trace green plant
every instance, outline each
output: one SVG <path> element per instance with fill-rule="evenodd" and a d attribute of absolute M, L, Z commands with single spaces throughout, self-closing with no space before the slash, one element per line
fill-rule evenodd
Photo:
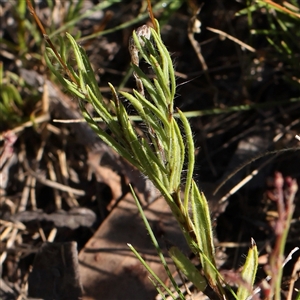
<path fill-rule="evenodd" d="M 131 65 L 143 89 L 138 89 L 132 93 L 118 93 L 114 87 L 110 85 L 112 96 L 111 102 L 106 102 L 99 91 L 98 84 L 95 79 L 94 72 L 84 51 L 76 42 L 72 35 L 80 36 L 80 31 L 73 31 L 75 23 L 98 9 L 106 8 L 121 0 L 103 1 L 92 10 L 80 15 L 79 11 L 83 1 L 71 1 L 71 6 L 62 25 L 57 29 L 52 23 L 47 27 L 51 32 L 47 41 L 67 29 L 73 35 L 67 34 L 67 39 L 59 39 L 61 48 L 57 51 L 51 42 L 46 54 L 46 60 L 49 67 L 67 91 L 77 97 L 85 119 L 103 140 L 134 165 L 153 181 L 168 203 L 193 253 L 199 258 L 200 268 L 196 267 L 181 251 L 172 245 L 169 250 L 170 255 L 179 270 L 200 290 L 216 298 L 228 299 L 231 295 L 237 299 L 246 299 L 251 297 L 257 269 L 257 248 L 253 239 L 242 271 L 239 276 L 237 291 L 233 291 L 218 271 L 215 261 L 210 214 L 205 197 L 199 190 L 193 179 L 194 161 L 194 145 L 187 117 L 230 112 L 277 105 L 279 101 L 221 108 L 185 113 L 173 108 L 176 85 L 172 60 L 160 36 L 159 24 L 154 21 L 150 40 L 133 33 L 133 46 L 138 54 L 150 67 L 154 74 L 154 79 L 143 72 L 136 64 Z M 264 34 L 269 42 L 280 55 L 288 70 L 287 75 L 296 74 L 285 78 L 299 86 L 299 72 L 296 68 L 299 49 L 299 31 L 297 27 L 299 14 L 293 13 L 285 16 L 280 13 L 287 11 L 275 5 L 281 17 L 277 18 L 267 10 L 267 15 L 271 27 L 264 31 L 252 30 L 253 34 Z M 30 51 L 29 44 L 42 49 L 43 42 L 36 26 L 26 19 L 24 2 L 20 1 L 15 10 L 18 20 L 18 43 L 14 44 L 7 40 L 1 40 L 2 44 L 16 55 L 20 55 L 22 62 L 29 52 L 35 59 L 42 60 L 41 55 Z M 0 117 L 13 118 L 17 122 L 22 122 L 19 112 L 24 106 L 21 92 L 24 85 L 20 77 L 10 72 L 3 72 L 1 64 L 0 73 L 0 96 L 3 101 L 0 105 Z M 284 230 L 278 234 L 270 265 L 270 276 L 274 275 L 270 295 L 279 298 L 282 273 L 277 271 L 281 266 L 276 259 L 279 255 L 281 264 L 293 210 L 294 186 L 286 210 L 281 212 L 281 218 L 278 223 Z M 160 248 L 137 199 L 135 200 L 154 245 L 179 298 L 184 297 L 171 275 Z M 158 291 L 163 295 L 162 287 L 174 300 L 178 297 L 170 288 L 164 285 L 135 250 L 133 246 L 129 246 L 151 274 L 151 278 Z M 143 13 L 136 18 L 119 26 L 84 37 L 77 41 L 81 41 L 127 27 L 147 18 L 147 14 Z M 87 102 L 91 104 L 110 130 L 110 134 L 98 127 L 96 118 L 89 115 L 85 108 Z M 274 1 L 259 1 L 240 14 L 247 13 L 251 24 L 252 15 L 257 9 L 274 7 Z M 172 1 L 158 1 L 154 8 L 160 9 L 162 4 L 174 4 L 164 11 L 163 17 L 167 19 L 173 10 L 177 10 L 183 1 Z M 147 129 L 143 136 L 138 135 L 133 120 L 143 121 Z M 129 116 L 126 109 L 128 101 L 135 108 L 136 116 Z M 49 7 L 53 8 L 53 1 L 48 1 Z M 56 68 L 57 64 L 62 67 L 63 71 Z M 283 98 L 282 103 L 289 102 Z M 280 199 L 282 207 L 284 201 Z"/>
<path fill-rule="evenodd" d="M 34 120 L 37 105 L 41 100 L 39 92 L 26 84 L 26 80 L 20 75 L 18 71 L 20 67 L 27 70 L 31 70 L 33 68 L 44 69 L 44 58 L 40 53 L 44 50 L 37 52 L 36 49 L 43 49 L 45 41 L 41 35 L 39 30 L 42 23 L 34 23 L 28 17 L 29 13 L 28 9 L 29 5 L 27 1 L 11 1 L 6 3 L 8 12 L 3 17 L 2 23 L 4 24 L 3 29 L 6 33 L 1 34 L 0 41 L 1 53 L 8 57 L 8 61 L 0 62 L 0 118 L 2 130 L 10 129 L 23 123 L 30 119 Z M 47 7 L 38 7 L 41 14 L 46 11 L 43 15 L 43 22 L 47 24 L 48 30 L 57 36 L 66 29 L 79 39 L 81 33 L 76 26 L 79 21 L 89 16 L 98 10 L 105 9 L 121 0 L 102 1 L 101 3 L 86 11 L 82 15 L 81 11 L 84 1 L 82 0 L 71 0 L 55 3 L 52 1 L 47 1 Z M 68 49 L 65 49 L 65 55 L 69 57 Z M 12 18 L 11 24 L 8 25 L 9 18 Z M 35 20 L 40 20 L 37 16 Z M 56 18 L 58 14 L 60 19 Z M 16 66 L 15 62 L 19 63 Z"/>
<path fill-rule="evenodd" d="M 271 0 L 260 0 L 253 3 L 249 1 L 248 7 L 240 11 L 235 15 L 239 16 L 247 14 L 250 33 L 254 36 L 263 36 L 269 44 L 272 50 L 268 50 L 268 54 L 263 57 L 268 62 L 279 65 L 278 70 L 282 71 L 283 75 L 283 80 L 292 87 L 300 88 L 299 79 L 300 75 L 298 66 L 300 45 L 300 34 L 298 29 L 300 25 L 299 3 L 296 1 L 285 2 L 281 5 Z M 256 28 L 254 25 L 254 20 L 258 18 L 264 24 L 263 28 Z"/>
<path fill-rule="evenodd" d="M 46 58 L 48 66 L 65 88 L 79 99 L 79 105 L 85 119 L 99 136 L 103 140 L 142 172 L 152 181 L 164 197 L 170 207 L 173 214 L 177 220 L 190 248 L 199 258 L 201 265 L 201 270 L 197 270 L 192 264 L 178 249 L 171 247 L 170 254 L 178 268 L 200 289 L 205 292 L 209 291 L 221 299 L 227 298 L 224 288 L 225 282 L 216 267 L 210 214 L 207 202 L 203 193 L 198 188 L 193 179 L 194 163 L 194 146 L 191 129 L 187 119 L 183 113 L 177 109 L 179 116 L 179 122 L 174 117 L 174 99 L 176 87 L 173 64 L 169 54 L 160 37 L 159 23 L 155 21 L 154 28 L 151 28 L 151 39 L 133 33 L 133 44 L 137 53 L 152 69 L 155 76 L 152 81 L 134 62 L 132 65 L 136 78 L 146 91 L 146 97 L 140 88 L 132 93 L 121 92 L 122 99 L 111 84 L 112 99 L 109 104 L 105 102 L 100 92 L 91 66 L 84 50 L 79 46 L 71 35 L 67 33 L 67 38 L 76 59 L 76 67 L 71 66 L 68 60 L 61 57 L 52 49 L 48 47 Z M 249 294 L 254 281 L 257 265 L 257 253 L 255 244 L 253 244 L 246 263 L 242 276 L 247 282 L 247 289 L 242 284 L 237 293 Z M 138 135 L 133 124 L 130 120 L 123 102 L 122 97 L 130 103 L 147 127 L 147 133 L 143 136 Z M 106 124 L 111 134 L 100 128 L 85 108 L 85 102 L 91 103 L 99 116 Z M 53 60 L 61 64 L 69 76 L 65 77 L 54 67 Z M 183 297 L 171 276 L 169 275 L 179 295 L 183 300 Z M 168 270 L 157 244 L 158 252 L 167 271 Z M 155 238 L 151 233 L 152 241 L 156 245 Z M 158 280 L 153 274 L 154 281 L 157 285 Z M 185 196 L 180 197 L 182 188 Z M 187 175 L 182 171 L 187 168 Z M 149 232 L 151 228 L 147 225 Z M 140 258 L 143 264 L 146 263 Z"/>
<path fill-rule="evenodd" d="M 13 72 L 7 71 L 3 71 L 3 65 L 0 61 L 0 117 L 1 129 L 4 130 L 10 128 L 28 120 L 31 117 L 33 117 L 33 113 L 31 113 L 34 109 L 35 104 L 38 102 L 38 92 L 33 90 L 30 94 L 30 101 L 28 98 L 28 87 L 24 81 L 24 79 L 17 74 Z"/>
<path fill-rule="evenodd" d="M 32 69 L 32 64 L 42 68 L 43 66 L 43 56 L 36 51 L 36 47 L 40 49 L 43 48 L 44 40 L 41 36 L 37 25 L 28 18 L 28 13 L 26 1 L 11 1 L 11 3 L 6 3 L 9 13 L 6 13 L 2 20 L 3 24 L 8 23 L 3 28 L 4 33 L 0 39 L 1 51 L 9 59 L 0 63 L 0 121 L 2 130 L 11 129 L 31 119 L 34 121 L 35 114 L 38 110 L 36 106 L 41 100 L 39 92 L 28 85 L 22 76 L 18 71 L 20 67 L 24 69 Z M 83 4 L 83 0 L 78 1 L 69 1 L 68 6 L 69 9 L 65 9 L 65 13 L 62 18 L 62 23 L 67 24 L 68 29 L 72 31 L 76 22 L 70 24 L 70 19 L 77 20 L 80 15 L 80 8 Z M 48 9 L 52 12 L 59 8 L 51 1 L 47 1 Z M 50 15 L 48 21 L 51 31 L 55 30 L 57 26 Z M 14 18 L 10 25 L 8 25 L 9 18 Z"/>

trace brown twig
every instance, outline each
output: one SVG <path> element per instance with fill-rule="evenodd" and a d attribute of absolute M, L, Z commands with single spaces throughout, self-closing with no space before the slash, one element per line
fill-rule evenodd
<path fill-rule="evenodd" d="M 151 1 L 152 0 L 147 0 L 148 11 L 151 21 L 156 32 L 158 32 L 158 29 L 156 25 L 155 19 L 152 8 Z"/>
<path fill-rule="evenodd" d="M 277 154 L 281 154 L 286 152 L 295 151 L 299 151 L 300 149 L 300 147 L 297 147 L 293 148 L 289 148 L 271 151 L 266 152 L 262 154 L 260 154 L 254 157 L 247 161 L 237 168 L 232 172 L 219 184 L 215 190 L 214 189 L 213 195 L 215 195 L 225 183 L 237 173 L 245 167 L 251 163 L 259 159 L 270 155 Z"/>
<path fill-rule="evenodd" d="M 74 195 L 83 196 L 85 195 L 85 191 L 69 187 L 69 186 L 64 185 L 57 182 L 52 181 L 41 177 L 40 174 L 37 173 L 32 170 L 29 166 L 28 162 L 24 161 L 24 166 L 26 170 L 30 175 L 34 177 L 41 183 L 45 185 L 62 191 L 69 192 L 73 193 Z"/>
<path fill-rule="evenodd" d="M 224 37 L 229 39 L 233 41 L 249 51 L 254 52 L 257 50 L 243 42 L 232 36 L 220 30 L 209 27 L 206 27 L 208 30 L 218 34 L 221 36 L 225 36 Z"/>
<path fill-rule="evenodd" d="M 287 13 L 296 17 L 300 18 L 300 14 L 298 13 L 296 13 L 282 6 L 277 3 L 274 2 L 270 0 L 264 0 L 261 2 L 264 2 L 271 5 L 272 6 L 281 11 Z"/>
<path fill-rule="evenodd" d="M 61 65 L 62 66 L 69 77 L 74 83 L 79 84 L 79 83 L 70 71 L 67 66 L 64 62 L 53 44 L 51 40 L 47 34 L 44 27 L 39 19 L 39 18 L 36 13 L 35 10 L 32 5 L 30 0 L 26 0 L 28 8 L 34 19 L 44 38 L 44 39 L 53 51 L 55 55 L 59 61 Z"/>

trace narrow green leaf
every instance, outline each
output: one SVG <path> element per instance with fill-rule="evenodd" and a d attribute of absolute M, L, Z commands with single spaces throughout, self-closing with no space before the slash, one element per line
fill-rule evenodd
<path fill-rule="evenodd" d="M 85 67 L 86 71 L 85 75 L 86 77 L 85 79 L 88 84 L 98 100 L 98 102 L 104 103 L 103 102 L 103 98 L 99 88 L 98 85 L 95 75 L 94 71 L 91 65 L 88 57 L 85 51 L 81 46 L 80 49 L 80 55 L 81 53 L 83 63 Z"/>
<path fill-rule="evenodd" d="M 177 247 L 173 246 L 168 250 L 172 259 L 179 270 L 194 284 L 199 291 L 204 291 L 207 285 L 206 279 L 202 276 L 200 272 L 194 265 Z"/>
<path fill-rule="evenodd" d="M 255 242 L 252 238 L 251 241 L 251 246 L 249 249 L 247 257 L 241 274 L 245 284 L 240 284 L 237 293 L 237 299 L 247 299 L 252 293 L 253 285 L 255 280 L 258 264 L 258 254 L 257 247 Z"/>
<path fill-rule="evenodd" d="M 60 48 L 60 56 L 63 62 L 67 64 L 67 54 L 70 53 L 66 51 L 69 50 L 64 39 L 60 36 L 58 36 L 58 41 L 60 46 L 59 50 Z"/>
<path fill-rule="evenodd" d="M 185 160 L 186 147 L 183 140 L 183 137 L 178 124 L 172 116 L 171 120 L 173 120 L 174 128 L 176 133 L 177 139 L 177 145 L 179 154 L 178 161 L 178 172 L 177 177 L 178 175 L 178 180 L 181 184 L 182 176 L 183 178 L 182 173 L 183 169 Z"/>
<path fill-rule="evenodd" d="M 85 95 L 87 94 L 86 85 L 86 83 L 84 77 L 85 77 L 84 75 L 84 71 L 80 70 L 79 71 L 79 79 L 80 91 Z"/>
<path fill-rule="evenodd" d="M 213 242 L 212 229 L 209 210 L 208 204 L 206 199 L 203 193 L 199 191 L 198 187 L 194 181 L 192 181 L 191 197 L 192 211 L 193 216 L 194 230 L 196 237 L 197 242 L 200 252 L 199 254 L 204 273 L 212 288 L 221 288 L 218 283 L 218 273 L 215 266 L 214 249 Z"/>
<path fill-rule="evenodd" d="M 158 81 L 159 82 L 162 89 L 167 100 L 170 100 L 171 96 L 170 92 L 168 76 L 164 73 L 162 68 L 163 66 L 161 67 L 159 62 L 158 61 L 155 57 L 151 55 L 150 58 L 152 68 L 154 71 Z M 169 101 L 166 103 L 168 104 L 171 102 Z"/>
<path fill-rule="evenodd" d="M 103 130 L 98 125 L 89 114 L 81 102 L 79 102 L 79 105 L 84 118 L 88 123 L 89 125 L 104 142 L 111 147 L 118 153 L 132 164 L 134 165 L 136 163 L 131 154 L 129 153 L 127 148 L 121 147 L 119 143 L 117 142 L 115 138 L 108 134 Z"/>
<path fill-rule="evenodd" d="M 51 72 L 55 75 L 58 80 L 62 85 L 63 87 L 67 88 L 68 86 L 66 82 L 64 77 L 63 77 L 59 71 L 58 72 L 54 66 L 53 62 L 50 61 L 50 56 L 53 60 L 53 57 L 57 62 L 57 59 L 52 49 L 47 47 L 45 53 L 44 58 L 45 56 L 46 63 Z"/>
<path fill-rule="evenodd" d="M 212 229 L 210 217 L 208 204 L 206 199 L 203 193 L 199 191 L 198 187 L 194 181 L 192 181 L 192 192 L 191 199 L 193 218 L 195 228 L 195 232 L 197 240 L 201 250 L 206 256 L 214 261 L 214 251 L 213 242 Z M 205 265 L 205 260 L 201 262 Z"/>
<path fill-rule="evenodd" d="M 145 88 L 150 96 L 152 101 L 153 101 L 153 104 L 157 106 L 157 108 L 163 112 L 165 112 L 165 107 L 167 107 L 166 99 L 164 93 L 159 94 L 159 92 L 160 91 L 156 90 L 156 86 L 153 85 L 151 81 L 145 73 L 141 71 L 141 69 L 134 65 L 132 65 L 133 70 L 134 70 L 141 80 Z M 160 89 L 162 90 L 161 86 Z M 162 98 L 161 96 L 162 94 Z"/>
<path fill-rule="evenodd" d="M 176 83 L 174 70 L 173 63 L 168 50 L 162 41 L 160 35 L 152 29 L 151 31 L 154 38 L 157 44 L 157 46 L 160 50 L 161 52 L 162 58 L 166 60 L 164 63 L 167 67 L 169 72 L 167 77 L 169 81 L 168 85 L 171 91 L 170 92 L 170 99 L 168 99 L 168 104 L 173 110 L 173 104 L 176 88 Z"/>
<path fill-rule="evenodd" d="M 75 57 L 79 70 L 85 71 L 86 73 L 85 65 L 84 65 L 80 49 L 80 47 L 72 36 L 67 32 L 66 31 L 66 35 L 70 42 L 74 52 Z"/>
<path fill-rule="evenodd" d="M 173 294 L 172 292 L 165 284 L 154 272 L 151 268 L 142 257 L 135 249 L 131 244 L 127 243 L 127 244 L 130 249 L 142 264 L 154 279 L 159 283 L 174 300 L 177 299 Z M 183 297 L 182 299 L 184 299 Z"/>
<path fill-rule="evenodd" d="M 168 107 L 167 102 L 165 96 L 163 92 L 163 90 L 159 82 L 155 77 L 153 80 L 153 82 L 155 87 L 156 95 L 155 94 L 156 98 L 157 106 L 159 110 L 166 114 Z"/>
<path fill-rule="evenodd" d="M 83 100 L 87 101 L 87 99 L 85 98 L 87 98 L 85 94 L 84 95 L 80 89 L 79 89 L 77 85 L 76 85 L 72 82 L 65 78 L 64 80 L 65 82 L 66 88 L 67 88 L 69 92 L 73 93 L 73 95 Z"/>
<path fill-rule="evenodd" d="M 161 298 L 165 300 L 167 300 L 163 292 L 159 287 L 157 282 L 153 279 L 150 277 L 149 278 L 149 279 L 153 285 L 156 289 L 158 294 L 160 294 Z"/>
<path fill-rule="evenodd" d="M 147 156 L 148 160 L 153 162 L 153 167 L 158 167 L 159 171 L 160 172 L 155 172 L 157 173 L 162 176 L 162 177 L 160 177 L 159 180 L 162 180 L 162 178 L 163 177 L 166 177 L 161 175 L 163 174 L 167 175 L 167 171 L 161 160 L 153 153 L 153 149 L 151 149 L 147 141 L 144 140 L 146 139 L 142 139 L 141 143 L 142 143 L 144 150 L 144 151 Z"/>
<path fill-rule="evenodd" d="M 117 125 L 117 123 L 112 121 L 114 120 L 113 119 L 111 114 L 108 110 L 106 105 L 101 101 L 99 101 L 99 100 L 93 91 L 90 87 L 91 86 L 87 86 L 87 91 L 89 98 L 89 102 L 91 102 L 95 110 L 105 123 L 107 123 L 111 130 L 113 131 L 113 128 L 110 128 L 114 126 L 113 124 Z M 116 130 L 116 131 L 119 130 L 119 125 Z"/>
<path fill-rule="evenodd" d="M 131 190 L 137 206 L 150 237 L 153 244 L 162 263 L 169 278 L 171 282 L 178 294 L 179 294 L 180 298 L 184 300 L 184 297 L 175 281 L 169 268 L 166 261 L 158 242 L 145 215 L 142 207 L 138 200 L 134 191 L 132 187 L 130 185 Z M 169 289 L 165 287 L 164 283 L 163 285 L 169 293 Z M 147 270 L 149 271 L 148 267 Z M 153 270 L 152 273 L 153 275 Z"/>
<path fill-rule="evenodd" d="M 189 200 L 192 181 L 194 169 L 195 161 L 195 154 L 194 143 L 191 128 L 189 123 L 187 119 L 183 113 L 178 109 L 178 111 L 179 115 L 184 127 L 186 142 L 187 142 L 188 156 L 187 176 L 186 181 L 184 196 L 184 206 L 186 211 L 188 211 L 188 206 Z"/>
<path fill-rule="evenodd" d="M 177 133 L 178 133 L 176 129 L 177 125 L 177 124 L 174 118 L 171 118 L 170 123 L 170 143 L 167 161 L 170 162 L 168 166 L 170 171 L 170 180 L 169 178 L 170 184 L 169 189 L 170 193 L 176 192 L 176 191 L 180 190 L 181 178 L 181 173 L 183 166 L 182 156 L 180 144 Z"/>
<path fill-rule="evenodd" d="M 163 122 L 164 126 L 168 126 L 169 123 L 168 122 L 165 116 L 151 103 L 137 92 L 135 92 L 135 98 L 132 94 L 125 92 L 120 92 L 121 96 L 122 95 L 134 105 L 137 109 L 137 111 L 141 110 L 141 112 L 143 112 L 142 109 L 144 110 L 145 108 L 149 109 L 152 113 L 154 115 L 161 121 Z M 149 122 L 150 121 L 147 116 L 143 115 L 141 116 L 145 122 Z"/>
<path fill-rule="evenodd" d="M 21 96 L 18 90 L 15 85 L 9 84 L 8 85 L 7 83 L 6 88 L 10 90 L 11 96 L 10 102 L 13 98 L 13 102 L 14 101 L 20 105 L 24 104 L 23 103 L 22 97 Z"/>

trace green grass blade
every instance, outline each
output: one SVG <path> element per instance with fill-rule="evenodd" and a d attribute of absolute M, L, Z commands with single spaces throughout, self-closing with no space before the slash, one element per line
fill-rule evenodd
<path fill-rule="evenodd" d="M 154 246 L 161 261 L 170 280 L 175 289 L 179 295 L 181 299 L 185 299 L 174 279 L 168 266 L 161 249 L 155 236 L 148 221 L 140 204 L 138 200 L 132 187 L 130 185 L 131 190 L 137 206 L 149 235 Z"/>

